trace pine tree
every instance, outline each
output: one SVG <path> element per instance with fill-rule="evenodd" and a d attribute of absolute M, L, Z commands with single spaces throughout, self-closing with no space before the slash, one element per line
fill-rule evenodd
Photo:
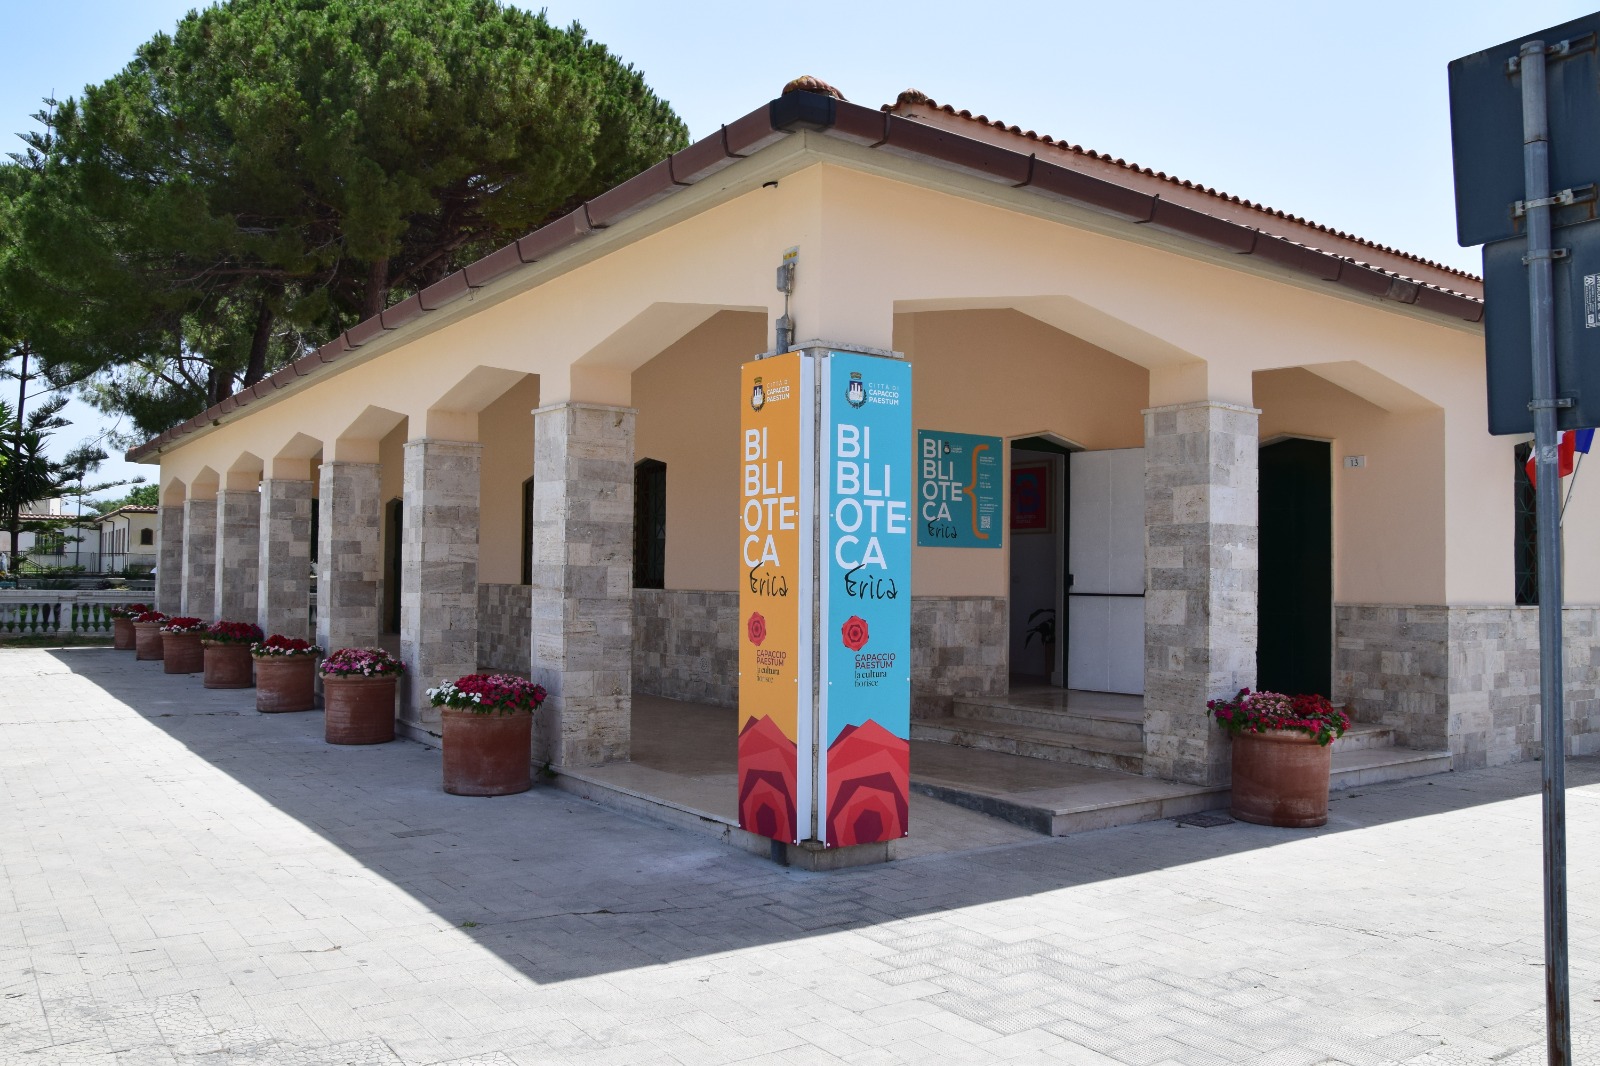
<path fill-rule="evenodd" d="M 10 255 L 0 248 L 0 287 L 42 324 L 35 344 L 53 376 L 90 382 L 90 396 L 102 409 L 130 414 L 140 432 L 154 433 L 247 385 L 362 319 L 638 172 L 686 143 L 686 127 L 635 71 L 574 25 L 565 29 L 496 0 L 232 0 L 194 13 L 139 48 L 128 68 L 74 100 L 46 103 L 45 123 L 0 183 L 7 200 Z"/>

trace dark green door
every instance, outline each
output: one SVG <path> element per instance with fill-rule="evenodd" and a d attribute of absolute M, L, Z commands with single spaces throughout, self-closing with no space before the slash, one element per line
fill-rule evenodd
<path fill-rule="evenodd" d="M 400 633 L 401 619 L 401 584 L 403 569 L 403 501 L 397 498 L 389 501 L 386 507 L 387 535 L 386 547 L 387 561 L 386 616 L 387 632 Z"/>
<path fill-rule="evenodd" d="M 1299 439 L 1290 439 L 1260 448 L 1259 515 L 1259 597 L 1257 687 L 1262 690 L 1330 695 L 1332 653 L 1331 452 L 1329 443 Z"/>

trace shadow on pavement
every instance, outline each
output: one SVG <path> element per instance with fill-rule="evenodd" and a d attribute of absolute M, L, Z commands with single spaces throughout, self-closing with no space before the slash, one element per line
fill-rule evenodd
<path fill-rule="evenodd" d="M 197 675 L 158 676 L 162 666 L 103 648 L 51 652 L 67 668 L 98 686 L 202 759 L 396 886 L 536 982 L 551 982 L 724 953 L 755 945 L 803 940 L 835 930 L 855 930 L 1083 885 L 1112 892 L 1118 879 L 1259 850 L 1266 861 L 1245 866 L 1316 882 L 1315 857 L 1294 843 L 1506 801 L 1539 792 L 1538 764 L 1446 775 L 1334 794 L 1329 825 L 1319 830 L 1280 830 L 1237 823 L 1201 829 L 1166 821 L 917 858 L 839 873 L 813 874 L 782 868 L 711 839 L 604 809 L 545 785 L 521 796 L 481 799 L 448 796 L 440 790 L 440 753 L 406 741 L 368 747 L 333 747 L 322 742 L 322 713 L 263 715 L 254 711 L 254 691 L 206 691 Z M 1245 898 L 1252 886 L 1236 864 L 1215 874 L 1217 900 Z M 1600 783 L 1600 758 L 1569 760 L 1569 787 Z"/>

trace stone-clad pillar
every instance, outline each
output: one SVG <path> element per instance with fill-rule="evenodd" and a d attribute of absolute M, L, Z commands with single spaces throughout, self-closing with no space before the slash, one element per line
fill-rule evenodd
<path fill-rule="evenodd" d="M 258 612 L 258 584 L 260 541 L 260 493 L 253 484 L 247 488 L 227 488 L 219 491 L 217 500 L 214 620 L 256 621 Z"/>
<path fill-rule="evenodd" d="M 1145 410 L 1146 567 L 1144 773 L 1155 777 L 1201 784 L 1226 783 L 1229 769 L 1229 739 L 1206 714 L 1207 699 L 1233 695 L 1240 687 L 1255 686 L 1257 631 L 1259 410 L 1212 400 Z"/>
<path fill-rule="evenodd" d="M 631 698 L 634 409 L 581 403 L 560 403 L 535 410 L 535 462 L 532 537 L 532 678 L 547 689 L 548 698 L 535 742 L 535 759 L 567 766 L 588 766 L 629 757 Z"/>
<path fill-rule="evenodd" d="M 380 632 L 381 524 L 380 467 L 377 463 L 333 461 L 321 465 L 317 576 L 317 643 L 330 652 L 343 647 L 376 645 Z"/>
<path fill-rule="evenodd" d="M 311 634 L 310 617 L 312 514 L 313 484 L 309 479 L 289 478 L 267 478 L 261 484 L 259 535 L 259 575 L 257 593 L 257 620 L 267 635 L 280 634 L 294 638 L 309 638 Z"/>
<path fill-rule="evenodd" d="M 157 522 L 158 549 L 154 606 L 158 610 L 171 616 L 182 612 L 184 553 L 183 549 L 184 525 L 184 504 L 172 503 L 159 506 Z"/>
<path fill-rule="evenodd" d="M 424 691 L 440 682 L 478 671 L 478 571 L 481 444 L 425 438 L 405 443 L 400 604 L 401 655 L 408 667 L 401 704 L 403 721 L 437 733 L 438 713 L 429 705 Z"/>
<path fill-rule="evenodd" d="M 215 604 L 217 502 L 215 498 L 197 499 L 192 497 L 184 503 L 183 532 L 183 582 L 181 614 L 210 621 Z"/>

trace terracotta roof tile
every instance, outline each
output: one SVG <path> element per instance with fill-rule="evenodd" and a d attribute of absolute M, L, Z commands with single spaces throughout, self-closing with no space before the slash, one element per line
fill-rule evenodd
<path fill-rule="evenodd" d="M 943 105 L 912 89 L 878 110 L 848 103 L 837 90 L 813 78 L 793 92 L 749 113 L 591 201 L 353 327 L 320 348 L 223 402 L 131 449 L 126 456 L 135 462 L 243 407 L 320 370 L 351 351 L 497 279 L 584 240 L 599 229 L 710 176 L 800 129 L 823 129 L 830 136 L 941 165 L 1041 195 L 1077 203 L 1243 254 L 1258 255 L 1279 266 L 1351 289 L 1467 321 L 1482 321 L 1482 297 L 1407 278 L 1392 270 L 1187 205 L 1044 158 L 913 121 L 899 114 L 901 108 L 920 105 L 995 129 L 1213 197 L 1475 283 L 1476 277 L 1285 213 L 1035 133 Z"/>
<path fill-rule="evenodd" d="M 883 105 L 880 110 L 893 114 L 906 107 L 919 105 L 1030 141 L 1036 142 L 1209 196 L 1372 249 L 1377 252 L 1407 260 L 1477 283 L 1482 281 L 1477 275 L 1295 215 L 1212 187 L 1147 167 L 1050 136 L 1045 135 L 946 104 L 939 103 L 918 90 L 909 89 L 900 94 L 895 103 Z"/>

